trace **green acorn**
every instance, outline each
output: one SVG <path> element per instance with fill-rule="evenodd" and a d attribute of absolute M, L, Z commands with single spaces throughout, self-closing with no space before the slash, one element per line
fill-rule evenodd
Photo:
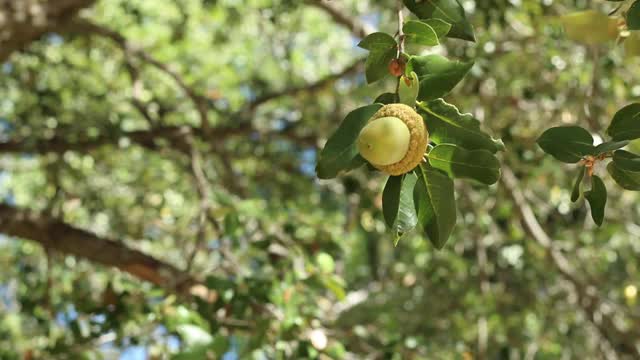
<path fill-rule="evenodd" d="M 423 159 L 427 147 L 429 135 L 422 117 L 411 107 L 403 104 L 388 104 L 376 112 L 359 134 L 357 145 L 360 155 L 379 170 L 390 175 L 401 175 L 414 169 Z"/>

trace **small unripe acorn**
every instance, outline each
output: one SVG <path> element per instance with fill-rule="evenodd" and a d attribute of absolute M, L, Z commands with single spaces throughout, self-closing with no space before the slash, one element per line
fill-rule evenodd
<path fill-rule="evenodd" d="M 428 139 L 428 133 L 422 117 L 411 107 L 403 104 L 390 104 L 384 106 L 376 112 L 359 134 L 357 145 L 360 155 L 378 169 L 390 175 L 401 175 L 414 169 L 422 160 L 427 147 Z"/>

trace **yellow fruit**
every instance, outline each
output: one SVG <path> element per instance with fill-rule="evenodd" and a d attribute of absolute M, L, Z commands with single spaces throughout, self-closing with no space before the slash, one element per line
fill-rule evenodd
<path fill-rule="evenodd" d="M 390 175 L 401 175 L 414 169 L 422 160 L 427 147 L 428 139 L 428 133 L 422 117 L 411 107 L 403 104 L 390 104 L 383 107 L 372 117 L 360 133 L 357 144 L 360 154 L 376 168 Z"/>
<path fill-rule="evenodd" d="M 629 285 L 625 287 L 624 292 L 626 298 L 629 299 L 634 299 L 637 297 L 638 291 L 637 287 L 633 285 Z"/>
<path fill-rule="evenodd" d="M 575 41 L 589 45 L 594 45 L 608 42 L 614 40 L 618 37 L 618 22 L 615 18 L 611 18 L 607 15 L 594 10 L 589 10 L 565 15 L 560 17 L 560 21 L 564 28 L 568 38 Z"/>

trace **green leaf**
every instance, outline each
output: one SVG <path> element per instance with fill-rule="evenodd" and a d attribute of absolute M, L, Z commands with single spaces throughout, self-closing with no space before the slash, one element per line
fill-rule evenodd
<path fill-rule="evenodd" d="M 365 74 L 368 83 L 372 83 L 385 77 L 389 74 L 388 69 L 389 64 L 393 58 L 395 58 L 397 54 L 397 44 L 394 38 L 388 34 L 380 32 L 369 34 L 357 45 L 362 48 L 370 51 L 365 64 Z"/>
<path fill-rule="evenodd" d="M 383 53 L 371 53 L 368 57 L 365 63 L 365 75 L 368 85 L 382 79 L 389 75 L 389 63 L 396 57 L 397 53 L 395 48 L 387 51 Z"/>
<path fill-rule="evenodd" d="M 586 170 L 583 168 L 581 168 L 579 173 L 575 181 L 572 192 L 571 196 L 571 200 L 572 202 L 576 202 L 579 198 L 581 193 L 581 186 Z"/>
<path fill-rule="evenodd" d="M 442 249 L 450 236 L 456 223 L 456 215 L 455 199 L 453 181 L 446 175 L 438 170 L 432 168 L 427 165 L 421 165 L 417 168 L 418 178 L 414 190 L 413 196 L 419 225 L 427 235 L 432 244 L 438 249 Z"/>
<path fill-rule="evenodd" d="M 629 140 L 625 140 L 621 141 L 608 141 L 600 144 L 595 148 L 594 155 L 598 155 L 610 152 L 624 147 L 629 144 Z"/>
<path fill-rule="evenodd" d="M 640 172 L 640 156 L 630 152 L 622 150 L 619 150 L 614 152 L 613 156 L 613 160 L 616 164 L 618 166 L 622 169 L 628 171 L 636 172 Z"/>
<path fill-rule="evenodd" d="M 386 225 L 391 229 L 397 218 L 400 202 L 400 197 L 403 179 L 404 179 L 404 175 L 399 176 L 391 176 L 388 178 L 383 191 L 382 198 L 382 205 L 383 215 Z"/>
<path fill-rule="evenodd" d="M 447 35 L 450 31 L 452 26 L 448 23 L 447 22 L 440 19 L 425 19 L 420 21 L 427 24 L 436 32 L 438 39 L 441 39 Z"/>
<path fill-rule="evenodd" d="M 415 174 L 409 173 L 402 176 L 390 176 L 383 192 L 383 214 L 388 228 L 392 230 L 397 242 L 402 236 L 412 230 L 417 225 L 417 217 L 413 200 L 413 192 L 417 179 Z"/>
<path fill-rule="evenodd" d="M 452 61 L 440 55 L 433 54 L 431 55 L 411 57 L 408 64 L 408 71 L 415 71 L 418 76 L 420 83 L 420 89 L 418 99 L 422 101 L 433 100 L 444 96 L 450 92 L 465 76 L 473 66 L 473 62 Z"/>
<path fill-rule="evenodd" d="M 328 140 L 325 146 L 321 151 L 316 169 L 317 174 L 320 179 L 328 179 L 335 178 L 339 173 L 348 171 L 363 165 L 365 162 L 359 154 L 355 143 L 361 130 L 372 116 L 383 106 L 379 104 L 373 104 L 355 110 L 348 114 L 337 130 Z"/>
<path fill-rule="evenodd" d="M 607 198 L 607 191 L 605 186 L 602 180 L 598 176 L 594 175 L 592 178 L 592 189 L 584 194 L 586 199 L 589 203 L 591 208 L 591 214 L 594 221 L 598 226 L 602 225 L 604 218 L 605 209 Z"/>
<path fill-rule="evenodd" d="M 607 134 L 617 141 L 624 140 L 631 140 L 640 138 L 640 103 L 633 103 L 626 106 L 619 110 L 614 116 L 610 125 L 607 130 Z"/>
<path fill-rule="evenodd" d="M 397 44 L 394 38 L 390 35 L 386 33 L 380 32 L 375 32 L 370 34 L 360 41 L 357 46 L 364 49 L 368 50 L 371 52 L 384 52 L 391 48 L 396 48 Z"/>
<path fill-rule="evenodd" d="M 461 114 L 455 106 L 447 103 L 443 99 L 439 99 L 426 103 L 420 103 L 418 110 L 424 118 L 430 136 L 430 140 L 438 144 L 448 143 L 455 144 L 470 150 L 484 149 L 494 153 L 505 148 L 502 142 L 494 139 L 480 129 L 480 122 L 470 114 Z"/>
<path fill-rule="evenodd" d="M 640 191 L 640 172 L 630 171 L 622 169 L 620 165 L 617 162 L 613 161 L 607 165 L 607 169 L 609 173 L 617 184 L 623 188 L 627 190 Z"/>
<path fill-rule="evenodd" d="M 470 41 L 475 41 L 473 29 L 466 17 L 463 7 L 458 0 L 404 0 L 403 2 L 408 9 L 422 19 L 439 19 L 453 25 L 447 36 Z"/>
<path fill-rule="evenodd" d="M 436 32 L 431 26 L 424 22 L 414 20 L 410 20 L 405 23 L 403 27 L 403 31 L 405 34 L 405 41 L 410 44 L 413 44 L 429 46 L 436 46 L 440 44 L 438 36 Z"/>
<path fill-rule="evenodd" d="M 490 152 L 485 149 L 468 151 L 453 144 L 442 144 L 436 146 L 428 155 L 429 163 L 435 168 L 443 171 L 453 178 L 467 178 L 475 180 L 488 185 L 496 183 L 500 177 L 500 164 L 497 158 Z"/>
<path fill-rule="evenodd" d="M 593 155 L 595 152 L 595 148 L 593 145 L 593 138 L 587 130 L 578 126 L 567 126 L 563 127 L 556 127 L 546 130 L 537 141 L 538 145 L 547 153 L 553 156 L 560 161 L 568 163 L 578 163 L 585 155 Z"/>
<path fill-rule="evenodd" d="M 400 102 L 409 106 L 415 107 L 419 89 L 419 81 L 417 76 L 415 72 L 411 72 L 408 76 L 404 74 L 400 79 L 398 91 Z"/>
<path fill-rule="evenodd" d="M 613 179 L 624 189 L 635 191 L 640 191 L 640 156 L 624 150 L 619 150 L 614 152 L 613 157 L 613 161 L 609 164 L 607 168 Z"/>
<path fill-rule="evenodd" d="M 627 20 L 626 18 L 627 25 L 629 30 L 640 30 L 640 0 L 636 0 L 630 7 L 628 11 L 627 12 Z"/>

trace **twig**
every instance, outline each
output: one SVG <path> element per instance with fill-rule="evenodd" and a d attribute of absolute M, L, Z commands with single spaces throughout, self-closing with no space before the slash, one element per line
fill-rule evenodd
<path fill-rule="evenodd" d="M 302 93 L 312 93 L 322 89 L 340 79 L 360 71 L 364 63 L 365 59 L 358 59 L 350 65 L 338 73 L 332 74 L 318 80 L 318 81 L 304 85 L 287 88 L 269 93 L 258 97 L 243 107 L 236 115 L 241 114 L 253 113 L 258 107 L 272 100 L 289 96 L 296 96 Z"/>
<path fill-rule="evenodd" d="M 192 268 L 194 260 L 199 249 L 206 244 L 206 234 L 207 222 L 210 222 L 219 233 L 220 226 L 215 218 L 209 215 L 211 207 L 209 182 L 203 169 L 202 161 L 202 157 L 198 149 L 193 136 L 189 136 L 189 141 L 191 149 L 191 168 L 195 181 L 198 194 L 200 201 L 198 219 L 198 229 L 196 242 L 192 251 L 187 260 L 187 266 L 185 272 L 189 273 Z"/>
<path fill-rule="evenodd" d="M 537 219 L 518 183 L 517 179 L 512 171 L 507 165 L 503 165 L 503 174 L 501 180 L 515 204 L 527 231 L 534 239 L 540 245 L 544 248 L 555 266 L 573 287 L 578 298 L 578 303 L 587 316 L 589 320 L 598 330 L 602 337 L 608 341 L 615 348 L 622 352 L 631 354 L 640 358 L 640 350 L 635 346 L 639 338 L 637 334 L 628 333 L 619 329 L 610 315 L 600 311 L 603 301 L 597 293 L 595 288 L 586 284 L 579 277 L 564 254 L 557 248 L 554 242 L 544 230 Z M 637 331 L 637 326 L 633 331 Z"/>
<path fill-rule="evenodd" d="M 187 85 L 185 81 L 179 73 L 141 48 L 129 43 L 125 37 L 117 32 L 95 23 L 85 20 L 78 20 L 73 23 L 71 30 L 81 31 L 98 35 L 108 38 L 115 42 L 124 52 L 126 56 L 133 55 L 138 57 L 143 61 L 151 65 L 171 77 L 181 90 L 190 98 L 199 114 L 202 128 L 205 133 L 209 133 L 210 127 L 208 117 L 209 103 L 207 98 L 197 93 L 191 86 Z"/>

